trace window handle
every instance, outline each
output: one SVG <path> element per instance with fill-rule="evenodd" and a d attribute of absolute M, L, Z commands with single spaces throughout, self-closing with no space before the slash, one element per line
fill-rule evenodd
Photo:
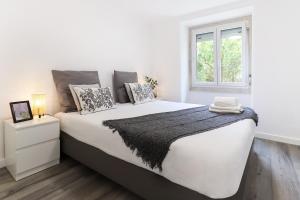
<path fill-rule="evenodd" d="M 248 78 L 249 82 L 249 86 L 253 85 L 252 84 L 252 74 L 249 74 L 249 80 Z"/>

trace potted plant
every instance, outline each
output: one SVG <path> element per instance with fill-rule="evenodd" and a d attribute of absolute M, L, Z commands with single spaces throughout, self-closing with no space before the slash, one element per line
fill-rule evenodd
<path fill-rule="evenodd" d="M 157 91 L 158 81 L 148 76 L 145 76 L 144 79 L 146 83 L 149 83 L 153 91 L 155 97 L 157 97 Z"/>

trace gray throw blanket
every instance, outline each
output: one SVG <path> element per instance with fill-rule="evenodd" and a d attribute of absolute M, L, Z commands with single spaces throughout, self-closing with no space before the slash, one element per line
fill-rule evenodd
<path fill-rule="evenodd" d="M 132 150 L 137 150 L 137 157 L 141 157 L 145 164 L 148 164 L 152 169 L 156 167 L 162 170 L 162 163 L 168 152 L 171 144 L 176 140 L 180 138 L 204 132 L 226 126 L 244 119 L 253 119 L 257 125 L 258 121 L 258 116 L 251 108 L 245 108 L 242 114 L 223 114 L 211 112 L 208 110 L 208 106 L 202 106 L 204 107 L 199 107 L 181 110 L 177 111 L 153 114 L 138 117 L 104 121 L 103 125 L 115 130 L 113 132 L 117 131 L 123 139 L 126 145 Z"/>

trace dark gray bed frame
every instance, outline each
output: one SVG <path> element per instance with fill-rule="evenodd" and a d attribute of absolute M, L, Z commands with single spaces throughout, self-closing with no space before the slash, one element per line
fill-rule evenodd
<path fill-rule="evenodd" d="M 147 200 L 211 200 L 213 199 L 206 196 L 179 185 L 170 181 L 165 178 L 147 170 L 109 155 L 99 149 L 77 140 L 64 132 L 61 132 L 61 149 L 63 153 L 67 155 L 119 184 L 143 198 Z M 249 162 L 249 156 L 238 192 L 233 196 L 221 200 L 241 200 L 243 196 L 248 168 Z"/>

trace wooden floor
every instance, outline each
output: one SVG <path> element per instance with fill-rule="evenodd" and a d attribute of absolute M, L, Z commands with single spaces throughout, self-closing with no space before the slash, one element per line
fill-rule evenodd
<path fill-rule="evenodd" d="M 142 200 L 140 198 L 118 185 L 71 159 L 69 158 L 63 160 L 61 164 L 17 182 L 15 182 L 9 174 L 6 169 L 0 169 L 0 199 L 19 199 L 30 200 L 41 199 L 46 200 L 51 199 L 72 200 L 81 199 L 116 200 Z M 250 162 L 250 167 L 246 184 L 246 190 L 244 194 L 244 200 L 300 200 L 300 147 L 256 139 L 251 153 Z"/>

